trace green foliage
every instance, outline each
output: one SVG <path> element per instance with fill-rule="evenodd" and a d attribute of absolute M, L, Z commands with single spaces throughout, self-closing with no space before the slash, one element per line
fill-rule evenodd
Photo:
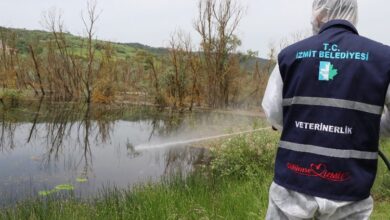
<path fill-rule="evenodd" d="M 38 195 L 41 196 L 48 196 L 58 191 L 54 189 L 52 190 L 43 190 L 38 192 Z"/>
<path fill-rule="evenodd" d="M 379 160 L 378 172 L 372 192 L 372 195 L 374 199 L 375 204 L 374 205 L 374 211 L 371 219 L 375 219 L 379 220 L 386 219 L 390 216 L 390 211 L 389 207 L 390 201 L 390 172 L 385 165 L 383 161 Z M 390 157 L 390 139 L 383 139 L 380 143 L 381 149 L 387 157 Z"/>
<path fill-rule="evenodd" d="M 277 132 L 272 133 L 269 131 L 265 132 L 261 131 L 253 134 L 240 136 L 230 139 L 219 147 L 212 148 L 211 152 L 213 157 L 210 168 L 212 170 L 213 174 L 219 177 L 231 177 L 241 179 L 255 179 L 262 178 L 266 175 L 270 175 L 273 171 L 274 155 L 277 144 Z"/>
<path fill-rule="evenodd" d="M 17 90 L 9 89 L 4 89 L 0 91 L 0 99 L 4 105 L 11 106 L 13 107 L 17 106 L 24 95 L 21 91 Z"/>
<path fill-rule="evenodd" d="M 56 188 L 54 189 L 59 190 L 74 190 L 74 186 L 70 184 L 61 184 L 54 187 Z"/>
<path fill-rule="evenodd" d="M 373 193 L 376 200 L 382 200 L 386 201 L 390 203 L 390 172 L 385 165 L 384 162 L 379 159 L 379 163 L 378 172 L 375 184 L 373 189 Z M 389 158 L 390 158 L 390 139 L 382 139 L 380 143 L 380 147 L 383 153 Z"/>
<path fill-rule="evenodd" d="M 122 59 L 126 59 L 126 57 L 133 57 L 137 51 L 146 51 L 153 54 L 158 55 L 167 54 L 168 50 L 165 48 L 155 48 L 136 43 L 128 43 L 126 44 L 122 43 L 106 42 L 108 41 L 95 40 L 94 48 L 96 49 L 98 57 L 101 56 L 104 52 L 106 48 L 106 44 L 112 44 L 113 50 L 116 54 L 116 58 Z M 23 29 L 6 28 L 0 27 L 0 31 L 11 32 L 16 34 L 17 38 L 16 45 L 15 45 L 19 52 L 24 55 L 28 55 L 28 45 L 30 42 L 34 42 L 38 41 L 39 44 L 37 52 L 39 54 L 43 52 L 42 46 L 43 47 L 53 38 L 52 33 L 44 31 L 29 30 Z M 84 37 L 76 36 L 65 32 L 65 37 L 73 53 L 78 54 L 82 53 L 85 57 L 87 52 L 88 51 L 82 49 L 82 45 L 86 43 Z"/>
<path fill-rule="evenodd" d="M 89 182 L 88 181 L 88 179 L 87 178 L 79 177 L 80 178 L 76 178 L 76 182 L 83 183 Z"/>
<path fill-rule="evenodd" d="M 53 189 L 49 190 L 43 190 L 38 192 L 38 195 L 43 196 L 48 196 L 56 193 L 62 191 L 70 191 L 74 190 L 74 186 L 70 184 L 62 184 L 55 186 Z"/>
<path fill-rule="evenodd" d="M 10 100 L 14 99 L 16 100 L 20 98 L 22 94 L 20 91 L 16 90 L 6 89 L 8 90 L 2 90 L 0 93 L 0 97 L 4 99 L 10 99 Z"/>

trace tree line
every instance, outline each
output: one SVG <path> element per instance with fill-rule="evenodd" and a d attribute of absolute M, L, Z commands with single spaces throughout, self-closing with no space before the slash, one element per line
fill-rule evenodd
<path fill-rule="evenodd" d="M 235 0 L 199 0 L 197 17 L 192 25 L 201 38 L 200 45 L 194 45 L 190 35 L 182 31 L 177 31 L 173 33 L 169 42 L 168 54 L 164 55 L 158 55 L 140 49 L 132 56 L 120 59 L 112 43 L 97 41 L 95 31 L 99 15 L 96 2 L 89 2 L 85 15 L 81 18 L 84 25 L 85 37 L 80 39 L 80 44 L 77 50 L 72 47 L 72 42 L 65 30 L 61 15 L 53 11 L 46 13 L 43 20 L 45 28 L 51 33 L 49 38 L 44 40 L 38 38 L 30 39 L 26 44 L 26 53 L 22 53 L 17 50 L 18 36 L 14 31 L 4 29 L 0 30 L 0 77 L 2 89 L 28 90 L 38 97 L 44 97 L 50 100 L 59 101 L 83 101 L 89 103 L 96 102 L 109 103 L 115 101 L 118 97 L 145 96 L 147 100 L 159 106 L 193 110 L 193 106 L 204 106 L 212 108 L 222 108 L 236 106 L 259 105 L 270 72 L 274 65 L 274 50 L 270 51 L 268 63 L 261 63 L 257 58 L 257 53 L 249 51 L 246 55 L 237 51 L 241 43 L 236 33 L 244 13 L 243 7 Z M 248 68 L 242 65 L 252 60 L 254 68 Z"/>

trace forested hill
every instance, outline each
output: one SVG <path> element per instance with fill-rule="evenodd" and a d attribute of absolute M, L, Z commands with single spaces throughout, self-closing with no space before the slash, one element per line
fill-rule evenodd
<path fill-rule="evenodd" d="M 6 34 L 7 44 L 8 47 L 17 49 L 20 54 L 28 54 L 28 44 L 43 44 L 51 39 L 52 39 L 52 33 L 47 31 L 35 30 L 20 29 L 0 27 L 0 39 L 4 39 Z M 166 56 L 169 52 L 169 48 L 147 46 L 140 43 L 124 43 L 112 42 L 100 40 L 96 40 L 95 47 L 97 54 L 104 53 L 105 48 L 109 45 L 112 49 L 112 53 L 116 58 L 127 59 L 131 58 L 137 54 L 137 52 L 146 52 L 158 56 Z M 85 44 L 86 39 L 82 37 L 74 35 L 70 33 L 66 33 L 65 35 L 70 46 L 75 53 L 80 52 L 83 43 Z M 249 57 L 242 55 L 241 66 L 249 70 L 253 70 L 258 60 L 260 66 L 265 66 L 268 62 L 268 60 L 260 58 Z"/>

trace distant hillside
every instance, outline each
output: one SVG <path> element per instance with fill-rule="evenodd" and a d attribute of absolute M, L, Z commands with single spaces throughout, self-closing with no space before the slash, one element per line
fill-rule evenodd
<path fill-rule="evenodd" d="M 136 53 L 142 51 L 147 52 L 153 54 L 157 56 L 166 56 L 169 52 L 168 48 L 158 47 L 152 47 L 138 43 L 122 43 L 97 40 L 95 48 L 98 54 L 103 53 L 106 46 L 109 42 L 112 46 L 113 56 L 124 59 L 133 57 Z M 52 33 L 46 31 L 36 30 L 19 29 L 11 28 L 0 27 L 0 34 L 6 33 L 16 35 L 17 42 L 15 46 L 19 53 L 26 54 L 28 51 L 28 43 L 35 42 L 39 41 L 40 45 L 46 42 L 52 38 Z M 260 67 L 264 68 L 268 62 L 268 60 L 260 58 L 254 58 L 244 59 L 243 55 L 241 61 L 241 66 L 246 69 L 250 71 L 254 69 L 257 61 L 260 63 Z M 68 42 L 75 53 L 80 52 L 82 45 L 85 41 L 85 38 L 67 33 L 66 36 Z"/>
<path fill-rule="evenodd" d="M 43 44 L 52 38 L 52 33 L 46 31 L 34 30 L 19 29 L 9 28 L 0 27 L 0 32 L 5 33 L 11 33 L 17 36 L 16 46 L 15 46 L 18 51 L 23 54 L 28 52 L 28 44 L 32 42 L 37 42 L 38 40 L 40 44 Z M 136 52 L 142 50 L 159 56 L 158 50 L 160 49 L 150 47 L 140 44 L 127 44 L 119 43 L 97 40 L 95 48 L 98 53 L 103 53 L 105 46 L 110 42 L 114 53 L 113 55 L 119 58 L 128 58 L 134 56 Z M 70 47 L 77 53 L 82 48 L 82 44 L 85 43 L 85 38 L 78 36 L 73 35 L 69 33 L 66 33 L 66 37 Z"/>

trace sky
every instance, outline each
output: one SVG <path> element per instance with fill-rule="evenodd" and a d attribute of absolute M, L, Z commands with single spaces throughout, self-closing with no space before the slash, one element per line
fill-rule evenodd
<path fill-rule="evenodd" d="M 199 42 L 199 38 L 193 27 L 197 14 L 197 8 L 198 0 L 97 0 L 97 5 L 100 16 L 97 22 L 96 37 L 99 39 L 117 42 L 136 42 L 156 47 L 166 47 L 173 32 L 180 29 L 191 34 L 195 42 Z M 248 50 L 258 51 L 260 57 L 266 57 L 269 51 L 270 45 L 278 46 L 283 39 L 289 38 L 296 33 L 310 33 L 311 8 L 312 0 L 237 0 L 245 9 L 245 14 L 241 21 L 237 34 L 243 43 L 239 49 L 244 52 Z M 66 30 L 77 35 L 84 35 L 81 14 L 86 11 L 87 0 L 0 0 L 0 26 L 43 30 L 42 18 L 45 11 L 49 11 L 54 8 L 61 11 Z M 390 0 L 358 0 L 359 6 L 359 22 L 357 27 L 360 34 L 390 46 Z"/>

